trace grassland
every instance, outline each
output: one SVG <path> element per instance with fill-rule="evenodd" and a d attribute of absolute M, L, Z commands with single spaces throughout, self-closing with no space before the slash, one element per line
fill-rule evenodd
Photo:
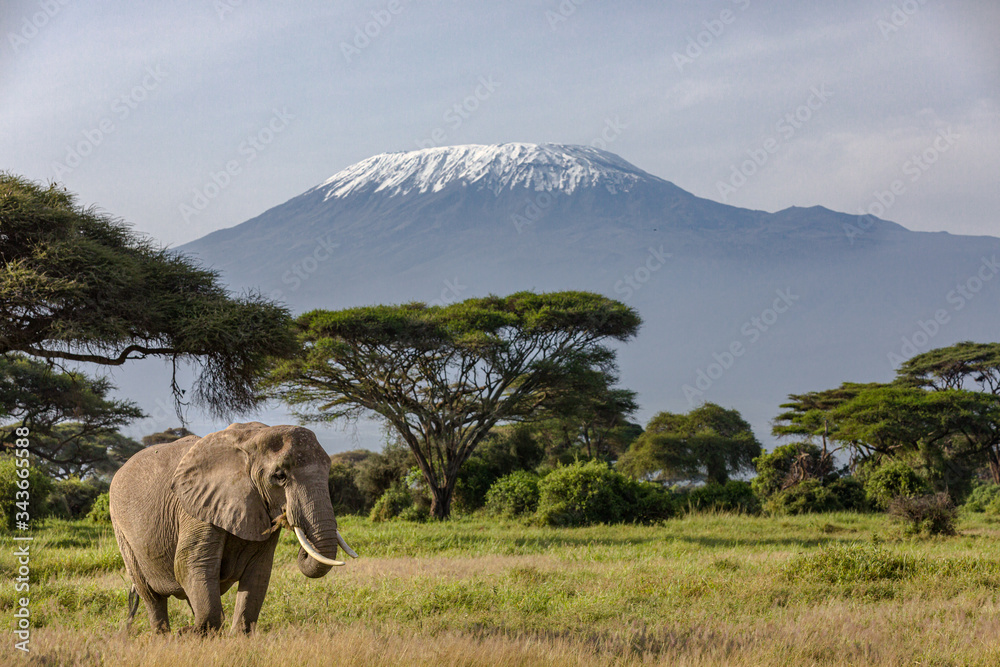
<path fill-rule="evenodd" d="M 141 612 L 129 633 L 122 630 L 127 584 L 112 534 L 92 524 L 51 521 L 35 533 L 32 558 L 32 652 L 26 656 L 14 650 L 10 633 L 0 651 L 0 664 L 208 665 L 335 664 L 366 665 L 574 665 L 627 664 L 719 665 L 1000 665 L 1000 525 L 981 515 L 964 517 L 957 538 L 908 539 L 881 515 L 830 514 L 788 518 L 696 515 L 649 527 L 624 525 L 569 529 L 540 528 L 483 519 L 462 519 L 443 524 L 373 524 L 362 518 L 342 518 L 342 532 L 363 557 L 317 581 L 298 574 L 293 537 L 283 535 L 258 631 L 251 637 L 154 636 Z M 16 595 L 11 582 L 0 587 L 0 606 L 10 628 Z M 12 540 L 4 537 L 0 566 L 8 582 L 14 567 Z M 191 622 L 186 604 L 170 601 L 174 628 Z"/>

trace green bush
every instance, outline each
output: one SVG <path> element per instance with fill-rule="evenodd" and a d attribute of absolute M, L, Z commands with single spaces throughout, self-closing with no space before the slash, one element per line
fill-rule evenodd
<path fill-rule="evenodd" d="M 966 510 L 979 513 L 986 512 L 993 514 L 1000 514 L 1000 484 L 991 484 L 981 484 L 973 489 L 963 506 Z"/>
<path fill-rule="evenodd" d="M 107 483 L 97 480 L 82 481 L 76 477 L 56 481 L 49 496 L 50 513 L 55 516 L 66 519 L 80 519 L 85 517 L 90 510 L 96 498 L 107 491 L 109 486 Z"/>
<path fill-rule="evenodd" d="M 723 484 L 707 484 L 693 490 L 681 497 L 681 504 L 692 510 L 699 511 L 737 512 L 747 514 L 757 514 L 761 508 L 760 502 L 752 487 L 751 483 L 741 481 L 731 480 Z"/>
<path fill-rule="evenodd" d="M 481 508 L 485 505 L 488 492 L 498 480 L 517 470 L 531 470 L 541 461 L 545 453 L 544 448 L 533 438 L 530 427 L 519 424 L 510 426 L 496 427 L 489 435 L 474 451 L 469 458 L 462 466 L 454 493 L 454 508 L 463 512 L 471 512 Z"/>
<path fill-rule="evenodd" d="M 610 468 L 607 464 L 594 460 L 557 468 L 538 482 L 539 502 L 536 519 L 540 524 L 560 526 L 578 526 L 599 523 L 616 523 L 628 521 L 649 522 L 669 518 L 675 512 L 668 492 L 653 484 L 636 481 Z"/>
<path fill-rule="evenodd" d="M 110 524 L 111 522 L 109 503 L 109 493 L 105 492 L 98 496 L 93 502 L 90 510 L 86 517 L 90 522 Z"/>
<path fill-rule="evenodd" d="M 883 464 L 865 475 L 864 486 L 867 498 L 876 507 L 884 510 L 888 508 L 892 500 L 897 497 L 913 497 L 927 494 L 931 490 L 929 484 L 908 465 L 901 461 L 893 461 Z"/>
<path fill-rule="evenodd" d="M 842 477 L 828 484 L 827 487 L 840 503 L 841 509 L 846 511 L 865 512 L 869 510 L 869 504 L 863 484 L 856 478 L 852 476 Z"/>
<path fill-rule="evenodd" d="M 339 515 L 356 514 L 363 514 L 369 509 L 365 494 L 359 489 L 355 478 L 357 473 L 355 469 L 343 462 L 336 462 L 331 465 L 329 474 L 328 483 L 331 500 L 335 513 Z"/>
<path fill-rule="evenodd" d="M 488 512 L 494 515 L 506 517 L 517 517 L 533 513 L 537 510 L 539 503 L 539 478 L 537 474 L 526 471 L 515 471 L 495 481 L 486 494 L 485 506 Z"/>
<path fill-rule="evenodd" d="M 804 465 L 806 472 L 815 473 L 814 478 L 827 481 L 821 450 L 815 445 L 805 442 L 798 442 L 776 447 L 772 452 L 763 454 L 753 460 L 758 475 L 751 482 L 754 491 L 762 501 L 782 492 L 791 475 L 794 464 L 798 461 Z"/>
<path fill-rule="evenodd" d="M 382 494 L 375 503 L 370 512 L 369 519 L 374 522 L 381 522 L 391 520 L 400 517 L 403 512 L 413 507 L 413 499 L 408 489 L 402 483 L 393 485 Z"/>
<path fill-rule="evenodd" d="M 9 530 L 14 530 L 18 512 L 26 512 L 30 523 L 40 521 L 48 512 L 48 497 L 52 488 L 52 481 L 33 466 L 17 468 L 14 457 L 5 455 L 0 458 L 0 512 L 3 518 L 3 524 Z M 19 485 L 25 478 L 27 482 L 28 489 L 21 489 Z M 24 499 L 22 493 L 19 498 L 18 491 L 27 491 L 28 499 Z M 17 472 L 27 470 L 26 477 L 20 477 Z"/>
<path fill-rule="evenodd" d="M 836 493 L 829 487 L 823 485 L 818 479 L 809 479 L 783 490 L 771 496 L 764 504 L 764 510 L 771 514 L 778 515 L 791 515 L 840 511 L 845 509 Z"/>
<path fill-rule="evenodd" d="M 913 497 L 899 495 L 890 502 L 888 510 L 890 515 L 906 524 L 907 532 L 913 534 L 936 535 L 952 535 L 956 534 L 954 523 L 957 517 L 957 509 L 947 493 L 939 493 Z"/>

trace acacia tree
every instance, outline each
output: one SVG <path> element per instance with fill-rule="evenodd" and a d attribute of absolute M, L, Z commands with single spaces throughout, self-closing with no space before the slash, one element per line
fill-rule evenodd
<path fill-rule="evenodd" d="M 94 379 L 78 372 L 60 373 L 48 364 L 19 355 L 0 355 L 0 422 L 9 424 L 0 428 L 0 445 L 13 446 L 16 426 L 27 426 L 33 434 L 26 449 L 44 462 L 44 466 L 57 477 L 111 472 L 140 447 L 117 434 L 117 429 L 144 415 L 138 406 L 128 400 L 115 400 L 107 397 L 113 387 L 107 379 Z"/>
<path fill-rule="evenodd" d="M 642 434 L 619 461 L 618 468 L 635 477 L 652 477 L 664 482 L 688 480 L 704 480 L 710 483 L 725 483 L 731 475 L 753 470 L 753 460 L 763 452 L 750 426 L 736 410 L 725 409 L 713 403 L 706 403 L 686 414 L 660 412 L 651 420 Z"/>
<path fill-rule="evenodd" d="M 270 380 L 274 393 L 296 409 L 305 421 L 329 421 L 368 413 L 384 421 L 410 447 L 432 495 L 432 514 L 439 519 L 448 517 L 460 468 L 495 424 L 530 419 L 586 371 L 614 371 L 615 353 L 602 343 L 611 340 L 625 341 L 634 336 L 641 322 L 635 310 L 613 300 L 587 292 L 531 293 L 523 292 L 504 297 L 477 298 L 446 306 L 429 307 L 421 303 L 309 312 L 296 321 L 304 348 L 298 357 L 278 363 Z"/>
<path fill-rule="evenodd" d="M 185 362 L 202 368 L 195 384 L 194 399 L 219 417 L 247 411 L 257 403 L 253 384 L 271 356 L 292 353 L 294 343 L 286 310 L 254 293 L 233 298 L 219 282 L 218 274 L 135 234 L 128 225 L 105 214 L 79 206 L 72 195 L 55 186 L 44 187 L 13 175 L 0 174 L 0 325 L 0 354 L 19 352 L 38 358 L 116 366 L 131 360 L 154 356 Z M 183 392 L 174 380 L 172 387 L 178 406 Z"/>
<path fill-rule="evenodd" d="M 913 357 L 904 362 L 897 372 L 899 383 L 925 387 L 937 390 L 968 388 L 970 382 L 978 386 L 979 391 L 989 393 L 995 396 L 1000 396 L 1000 343 L 977 343 L 966 341 L 948 347 L 935 349 Z"/>

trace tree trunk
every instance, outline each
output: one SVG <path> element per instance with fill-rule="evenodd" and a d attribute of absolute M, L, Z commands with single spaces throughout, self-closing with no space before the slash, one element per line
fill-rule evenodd
<path fill-rule="evenodd" d="M 444 487 L 431 486 L 431 506 L 430 511 L 433 518 L 439 520 L 447 520 L 450 516 L 451 503 L 454 484 L 449 478 Z"/>

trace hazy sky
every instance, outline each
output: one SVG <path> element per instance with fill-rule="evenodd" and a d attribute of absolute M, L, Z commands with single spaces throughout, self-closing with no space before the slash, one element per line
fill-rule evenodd
<path fill-rule="evenodd" d="M 340 169 L 376 153 L 436 145 L 517 141 L 595 144 L 702 197 L 768 211 L 818 204 L 850 213 L 865 208 L 913 229 L 997 235 L 1000 204 L 1000 4 L 993 1 L 898 0 L 879 2 L 724 0 L 704 2 L 561 0 L 478 2 L 399 0 L 275 3 L 258 0 L 203 0 L 159 3 L 116 0 L 6 0 L 0 10 L 0 168 L 41 181 L 58 180 L 81 198 L 127 220 L 166 244 L 175 245 L 244 221 L 316 185 Z"/>

